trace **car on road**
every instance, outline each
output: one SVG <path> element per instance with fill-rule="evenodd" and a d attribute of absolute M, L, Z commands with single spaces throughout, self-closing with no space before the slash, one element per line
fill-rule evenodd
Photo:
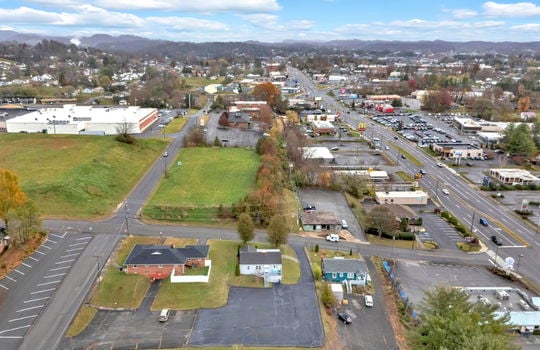
<path fill-rule="evenodd" d="M 337 234 L 330 234 L 326 236 L 326 240 L 332 242 L 339 242 L 339 235 Z"/>
<path fill-rule="evenodd" d="M 470 162 L 466 162 L 466 166 L 472 167 L 474 165 Z"/>
<path fill-rule="evenodd" d="M 498 246 L 501 246 L 502 244 L 503 243 L 499 241 L 496 235 L 492 235 L 491 237 L 491 241 Z"/>
<path fill-rule="evenodd" d="M 347 313 L 343 312 L 338 312 L 337 314 L 337 318 L 341 321 L 348 325 L 352 323 L 352 318 Z"/>
<path fill-rule="evenodd" d="M 168 157 L 168 152 L 164 152 L 163 155 L 163 157 Z"/>
<path fill-rule="evenodd" d="M 443 163 L 439 162 L 436 163 L 437 166 L 442 168 L 444 165 Z"/>
<path fill-rule="evenodd" d="M 420 174 L 425 175 L 428 173 L 423 169 L 421 169 L 420 172 Z"/>
<path fill-rule="evenodd" d="M 406 156 L 402 154 L 401 157 L 402 159 L 406 159 Z"/>
<path fill-rule="evenodd" d="M 447 195 L 449 195 L 449 190 L 444 188 L 440 191 L 444 194 Z"/>
<path fill-rule="evenodd" d="M 160 322 L 164 322 L 168 320 L 170 312 L 170 309 L 162 309 L 158 318 L 159 323 Z"/>
<path fill-rule="evenodd" d="M 483 218 L 480 218 L 479 221 L 482 226 L 487 226 L 489 225 L 487 220 Z"/>
<path fill-rule="evenodd" d="M 373 297 L 370 295 L 366 295 L 365 298 L 364 302 L 366 307 L 373 307 Z"/>

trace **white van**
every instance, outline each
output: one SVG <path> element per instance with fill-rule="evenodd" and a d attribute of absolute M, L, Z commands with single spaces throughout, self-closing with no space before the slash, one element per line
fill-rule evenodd
<path fill-rule="evenodd" d="M 326 236 L 326 240 L 328 241 L 335 242 L 339 242 L 339 235 L 337 234 L 330 234 Z"/>
<path fill-rule="evenodd" d="M 346 221 L 347 220 L 342 219 L 344 220 L 341 220 L 341 225 L 342 229 L 348 229 L 348 225 Z"/>
<path fill-rule="evenodd" d="M 170 309 L 162 309 L 158 318 L 159 322 L 164 322 L 168 320 L 170 312 Z"/>
<path fill-rule="evenodd" d="M 373 307 L 373 297 L 370 295 L 366 295 L 365 298 L 365 306 L 368 307 Z"/>

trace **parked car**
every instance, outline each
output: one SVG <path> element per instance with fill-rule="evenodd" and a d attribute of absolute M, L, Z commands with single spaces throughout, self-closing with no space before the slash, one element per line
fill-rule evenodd
<path fill-rule="evenodd" d="M 348 222 L 347 224 L 346 220 L 342 219 L 344 220 L 341 220 L 341 225 L 342 229 L 348 229 Z"/>
<path fill-rule="evenodd" d="M 422 175 L 426 175 L 428 173 L 423 169 L 421 169 L 420 172 Z"/>
<path fill-rule="evenodd" d="M 326 240 L 332 242 L 339 242 L 339 235 L 337 234 L 330 234 L 326 236 Z"/>
<path fill-rule="evenodd" d="M 348 324 L 347 325 L 352 323 L 352 319 L 347 313 L 343 312 L 339 312 L 338 314 L 337 312 L 337 318 L 346 324 Z"/>
<path fill-rule="evenodd" d="M 159 322 L 164 322 L 168 320 L 170 312 L 170 309 L 162 309 L 158 318 Z"/>
<path fill-rule="evenodd" d="M 368 307 L 373 307 L 373 297 L 370 295 L 365 295 L 365 306 Z"/>
<path fill-rule="evenodd" d="M 436 163 L 437 166 L 442 168 L 444 165 L 443 163 L 439 162 Z"/>
<path fill-rule="evenodd" d="M 309 213 L 314 212 L 316 211 L 316 207 L 312 205 L 308 205 L 303 208 L 304 212 Z"/>
<path fill-rule="evenodd" d="M 466 162 L 466 166 L 472 167 L 474 165 L 470 162 Z"/>
<path fill-rule="evenodd" d="M 482 226 L 487 226 L 489 225 L 487 220 L 483 218 L 480 218 L 479 221 Z"/>

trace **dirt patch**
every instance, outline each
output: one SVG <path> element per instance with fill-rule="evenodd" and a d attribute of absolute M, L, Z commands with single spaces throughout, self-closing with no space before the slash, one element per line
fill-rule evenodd
<path fill-rule="evenodd" d="M 352 235 L 349 231 L 345 230 L 341 230 L 338 234 L 341 240 L 348 242 L 354 243 L 365 244 L 370 244 L 358 239 Z M 301 231 L 296 234 L 303 237 L 308 237 L 325 239 L 328 234 L 334 232 L 311 232 Z"/>
<path fill-rule="evenodd" d="M 38 233 L 37 233 L 35 235 L 26 241 L 23 245 L 16 247 L 12 245 L 0 256 L 0 279 L 3 278 L 19 265 L 25 259 L 32 254 L 37 249 L 41 246 L 42 242 L 47 238 Z"/>

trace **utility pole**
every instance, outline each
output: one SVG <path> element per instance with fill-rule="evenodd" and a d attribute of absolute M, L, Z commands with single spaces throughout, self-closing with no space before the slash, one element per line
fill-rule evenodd
<path fill-rule="evenodd" d="M 473 211 L 471 222 L 470 228 L 470 232 L 473 233 L 475 216 L 475 212 Z"/>
<path fill-rule="evenodd" d="M 126 229 L 125 231 L 128 236 L 129 234 L 129 228 L 128 224 L 129 220 L 128 219 L 128 215 L 129 211 L 127 205 L 127 201 L 126 201 L 124 206 L 125 212 L 125 223 Z"/>

